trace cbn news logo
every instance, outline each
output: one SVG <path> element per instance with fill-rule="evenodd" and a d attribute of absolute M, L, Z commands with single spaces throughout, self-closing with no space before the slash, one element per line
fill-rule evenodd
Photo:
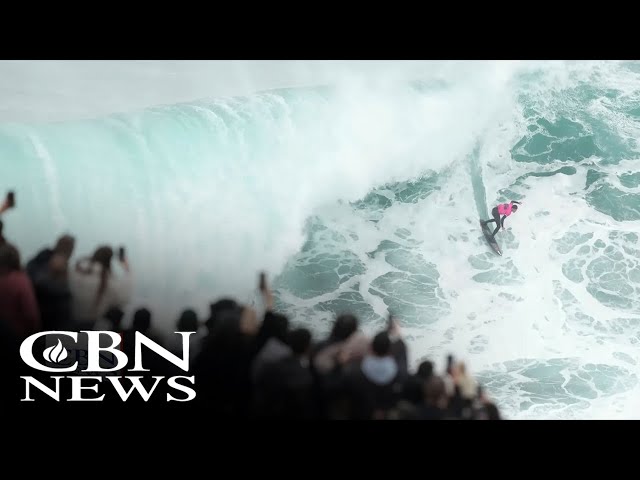
<path fill-rule="evenodd" d="M 45 331 L 31 335 L 23 341 L 20 347 L 20 355 L 24 363 L 30 367 L 43 372 L 58 373 L 75 373 L 66 377 L 57 375 L 51 376 L 55 381 L 55 388 L 51 388 L 31 376 L 20 376 L 25 382 L 25 396 L 20 401 L 35 401 L 31 396 L 31 387 L 36 388 L 56 401 L 60 401 L 60 380 L 66 378 L 71 380 L 71 396 L 67 401 L 103 401 L 105 394 L 98 397 L 83 396 L 83 390 L 91 390 L 97 393 L 99 386 L 95 381 L 102 382 L 105 377 L 111 383 L 122 400 L 126 402 L 135 389 L 146 403 L 165 376 L 152 376 L 155 381 L 149 392 L 141 382 L 142 376 L 117 376 L 112 373 L 122 370 L 130 362 L 127 354 L 118 348 L 122 339 L 119 333 L 108 331 Z M 196 332 L 173 332 L 182 336 L 182 359 L 139 332 L 135 332 L 135 343 L 134 366 L 128 372 L 150 372 L 142 365 L 142 344 L 186 373 L 189 369 L 189 336 Z M 177 382 L 182 379 L 195 385 L 195 376 L 175 376 L 166 378 L 168 386 L 186 394 L 186 398 L 176 398 L 167 392 L 167 401 L 189 401 L 195 399 L 196 393 L 191 387 Z M 47 366 L 34 357 L 34 345 L 38 338 L 50 335 L 66 337 L 64 344 L 59 337 L 56 344 L 44 349 L 41 353 L 46 363 L 58 366 Z M 86 334 L 86 343 L 78 341 L 79 333 Z M 103 340 L 108 337 L 111 341 L 109 345 L 105 345 Z M 130 383 L 132 387 L 126 390 L 124 385 Z M 87 375 L 87 373 L 97 373 L 103 375 Z M 72 345 L 67 339 L 73 339 Z"/>

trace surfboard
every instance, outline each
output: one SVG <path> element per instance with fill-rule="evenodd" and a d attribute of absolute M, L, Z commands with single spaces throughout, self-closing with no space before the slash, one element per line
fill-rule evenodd
<path fill-rule="evenodd" d="M 485 238 L 491 247 L 498 255 L 502 256 L 502 252 L 499 245 L 498 244 L 495 239 L 492 235 L 491 230 L 489 230 L 487 226 L 483 225 L 481 220 L 480 224 Z"/>

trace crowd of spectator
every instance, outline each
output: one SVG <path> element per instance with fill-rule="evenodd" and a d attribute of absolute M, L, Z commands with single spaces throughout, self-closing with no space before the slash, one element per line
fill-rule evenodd
<path fill-rule="evenodd" d="M 197 332 L 190 336 L 190 374 L 195 376 L 196 404 L 208 409 L 213 418 L 259 419 L 270 418 L 348 420 L 374 420 L 501 419 L 498 410 L 464 364 L 449 355 L 445 370 L 438 372 L 431 360 L 424 360 L 413 370 L 408 363 L 407 348 L 398 322 L 391 318 L 386 328 L 370 336 L 365 333 L 357 317 L 346 312 L 335 319 L 331 332 L 326 338 L 315 339 L 310 329 L 293 326 L 287 316 L 273 309 L 273 296 L 265 277 L 261 275 L 260 288 L 267 311 L 260 319 L 255 309 L 230 298 L 219 297 L 210 307 L 209 317 L 201 320 L 193 309 L 186 309 L 176 321 L 176 331 Z M 124 249 L 101 245 L 90 255 L 79 257 L 74 262 L 75 238 L 66 234 L 25 262 L 0 220 L 0 337 L 5 345 L 15 345 L 31 334 L 44 330 L 110 330 L 121 334 L 123 351 L 133 353 L 135 332 L 140 332 L 182 357 L 181 336 L 157 328 L 153 321 L 153 308 L 140 305 L 134 312 L 130 326 L 125 328 L 124 311 L 131 301 L 132 282 L 129 262 Z M 174 374 L 165 360 L 156 357 L 150 375 Z M 14 194 L 8 196 L 0 208 L 0 215 L 15 207 Z M 116 261 L 120 264 L 117 275 L 113 267 Z"/>

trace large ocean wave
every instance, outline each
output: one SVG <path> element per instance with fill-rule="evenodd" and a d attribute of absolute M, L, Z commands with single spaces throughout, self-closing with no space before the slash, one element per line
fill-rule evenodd
<path fill-rule="evenodd" d="M 252 301 L 258 272 L 265 269 L 274 280 L 279 308 L 323 334 L 336 314 L 349 309 L 358 314 L 368 330 L 379 328 L 390 310 L 401 320 L 414 363 L 425 357 L 441 362 L 449 352 L 465 358 L 510 418 L 581 418 L 635 416 L 640 333 L 640 265 L 637 259 L 640 212 L 640 181 L 637 170 L 640 99 L 640 69 L 636 63 L 592 62 L 447 63 L 404 73 L 390 65 L 388 74 L 348 75 L 332 85 L 275 89 L 234 97 L 218 97 L 61 122 L 5 123 L 0 126 L 0 157 L 3 188 L 16 189 L 19 207 L 5 215 L 6 235 L 20 246 L 26 258 L 67 230 L 78 236 L 76 255 L 89 254 L 99 243 L 126 244 L 137 281 L 133 306 L 152 305 L 161 324 L 170 325 L 187 305 L 205 315 L 210 300 L 225 294 Z M 497 234 L 505 256 L 494 256 L 477 225 L 497 201 L 520 199 L 524 206 L 507 221 L 508 231 Z"/>

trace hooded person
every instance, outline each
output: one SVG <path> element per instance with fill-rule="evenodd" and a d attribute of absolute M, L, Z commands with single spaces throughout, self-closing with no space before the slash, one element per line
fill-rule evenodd
<path fill-rule="evenodd" d="M 370 350 L 361 361 L 352 363 L 347 373 L 351 400 L 351 419 L 384 419 L 401 398 L 404 378 L 402 365 L 394 355 L 392 347 L 392 341 L 388 332 L 384 331 L 377 334 L 371 343 Z"/>

